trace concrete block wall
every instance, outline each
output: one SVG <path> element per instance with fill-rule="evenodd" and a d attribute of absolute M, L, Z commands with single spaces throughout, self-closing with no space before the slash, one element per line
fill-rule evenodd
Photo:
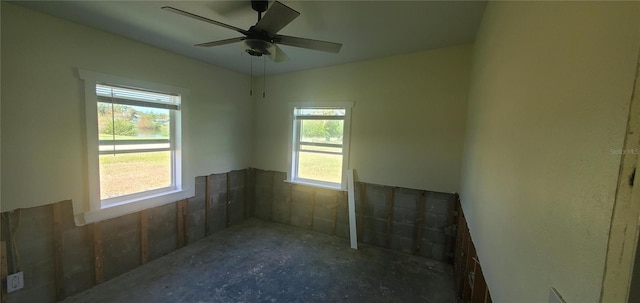
<path fill-rule="evenodd" d="M 8 302 L 55 302 L 122 274 L 141 265 L 241 221 L 254 214 L 250 199 L 251 171 L 248 169 L 196 178 L 196 195 L 184 201 L 180 201 L 84 226 L 75 226 L 71 201 L 58 202 L 54 204 L 2 213 L 0 222 L 1 240 L 6 242 L 9 274 L 19 271 L 24 272 L 25 287 L 8 295 Z"/>
<path fill-rule="evenodd" d="M 452 229 L 456 211 L 455 206 L 456 196 L 452 194 L 364 183 L 360 182 L 355 184 L 356 214 L 357 229 L 359 242 L 422 256 L 441 261 L 452 262 L 453 244 L 453 234 L 447 231 Z M 295 226 L 348 239 L 349 235 L 347 193 L 342 191 L 324 189 L 284 182 L 287 173 L 253 169 L 254 187 L 255 217 Z"/>
<path fill-rule="evenodd" d="M 75 226 L 71 201 L 2 213 L 0 238 L 7 243 L 9 273 L 24 271 L 25 288 L 9 294 L 9 302 L 54 302 L 120 275 L 141 265 L 250 217 L 278 222 L 348 239 L 349 228 L 346 192 L 286 183 L 286 173 L 248 169 L 196 178 L 196 193 L 194 197 L 135 213 L 83 226 Z M 371 184 L 359 182 L 355 189 L 358 238 L 360 242 L 443 261 L 450 261 L 450 253 L 453 249 L 452 238 L 447 231 L 455 215 L 455 196 L 451 194 Z M 12 225 L 9 233 L 9 216 Z"/>

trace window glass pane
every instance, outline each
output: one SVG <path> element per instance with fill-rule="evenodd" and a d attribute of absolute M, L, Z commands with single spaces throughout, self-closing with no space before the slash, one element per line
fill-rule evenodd
<path fill-rule="evenodd" d="M 172 170 L 171 151 L 164 151 L 160 152 L 153 152 L 99 155 L 100 171 L 100 183 L 101 199 L 105 199 L 161 188 L 172 186 Z"/>
<path fill-rule="evenodd" d="M 334 144 L 342 144 L 343 136 L 343 130 L 344 120 L 302 120 L 300 134 L 301 142 L 327 143 Z"/>
<path fill-rule="evenodd" d="M 310 179 L 335 183 L 341 183 L 342 177 L 342 155 L 324 154 L 320 153 L 306 152 L 298 152 L 298 178 Z"/>
<path fill-rule="evenodd" d="M 99 140 L 131 140 L 154 139 L 169 139 L 170 135 L 170 110 L 163 109 L 98 102 L 98 124 Z"/>
<path fill-rule="evenodd" d="M 343 109 L 319 108 L 298 108 L 296 112 L 296 116 L 344 116 L 347 110 Z"/>

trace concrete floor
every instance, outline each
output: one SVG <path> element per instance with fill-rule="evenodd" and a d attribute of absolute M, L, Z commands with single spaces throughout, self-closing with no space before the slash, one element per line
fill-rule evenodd
<path fill-rule="evenodd" d="M 455 302 L 452 266 L 444 263 L 364 245 L 358 250 L 350 249 L 347 240 L 290 226 L 254 219 L 250 219 L 148 263 L 120 276 L 67 299 L 63 302 L 330 302 L 417 302 L 440 303 Z"/>

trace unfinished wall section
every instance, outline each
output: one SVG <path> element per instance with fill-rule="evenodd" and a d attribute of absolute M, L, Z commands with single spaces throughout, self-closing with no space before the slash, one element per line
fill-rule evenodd
<path fill-rule="evenodd" d="M 355 188 L 357 232 L 359 242 L 370 244 L 398 251 L 420 255 L 437 260 L 451 262 L 453 246 L 453 221 L 455 217 L 455 198 L 453 194 L 435 192 L 363 183 L 356 183 Z M 256 217 L 349 239 L 349 230 L 347 196 L 345 191 L 330 190 L 284 182 L 286 178 L 286 173 L 253 169 L 255 180 L 255 201 Z"/>
<path fill-rule="evenodd" d="M 189 199 L 82 226 L 75 226 L 71 200 L 48 205 L 2 213 L 1 220 L 1 240 L 6 242 L 9 274 L 20 271 L 24 272 L 25 288 L 8 294 L 8 302 L 55 302 L 125 273 L 141 265 L 241 221 L 253 214 L 252 204 L 247 200 L 251 174 L 249 170 L 239 170 L 196 178 L 196 195 Z"/>

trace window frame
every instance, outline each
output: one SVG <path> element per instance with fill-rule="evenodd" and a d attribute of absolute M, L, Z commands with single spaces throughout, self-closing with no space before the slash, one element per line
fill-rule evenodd
<path fill-rule="evenodd" d="M 99 155 L 114 155 L 132 153 L 140 153 L 162 151 L 169 151 L 171 154 L 170 158 L 171 182 L 169 186 L 147 190 L 119 196 L 103 199 L 101 196 L 101 207 L 104 208 L 124 203 L 128 203 L 133 200 L 138 200 L 146 197 L 174 191 L 180 189 L 181 183 L 179 179 L 181 171 L 177 165 L 176 153 L 175 151 L 176 141 L 175 130 L 177 126 L 176 119 L 179 114 L 181 102 L 181 98 L 179 94 L 160 93 L 166 95 L 172 95 L 175 100 L 171 103 L 167 102 L 140 101 L 133 98 L 120 98 L 96 94 L 97 102 L 99 103 L 124 105 L 151 108 L 165 109 L 169 110 L 169 116 L 170 124 L 169 139 L 155 140 L 156 141 L 165 141 L 169 144 L 169 148 L 158 148 L 140 149 L 130 148 L 116 149 L 117 145 L 125 146 L 129 145 L 148 144 L 151 140 L 146 139 L 136 140 L 102 140 L 98 138 L 99 147 L 101 147 L 103 141 L 112 141 L 113 150 L 99 150 Z M 109 87 L 110 90 L 115 89 L 142 91 L 148 91 L 147 89 L 128 87 L 123 87 L 107 83 L 95 83 L 96 91 L 98 86 Z M 154 91 L 151 93 L 159 93 Z"/>
<path fill-rule="evenodd" d="M 347 190 L 347 183 L 346 172 L 349 167 L 350 133 L 351 123 L 351 111 L 353 106 L 353 102 L 304 102 L 300 103 L 289 103 L 289 134 L 288 157 L 287 182 L 325 188 L 343 190 Z M 345 113 L 342 119 L 331 118 L 325 120 L 343 120 L 342 154 L 341 183 L 336 183 L 298 177 L 298 163 L 300 148 L 300 134 L 302 121 L 306 119 L 298 119 L 296 113 L 300 109 L 344 109 Z M 311 116 L 308 120 L 319 119 L 315 116 Z M 314 151 L 305 151 L 309 153 Z M 337 117 L 335 116 L 326 116 L 329 117 Z"/>
<path fill-rule="evenodd" d="M 183 169 L 183 148 L 182 143 L 184 139 L 182 132 L 182 105 L 186 96 L 189 94 L 189 90 L 172 86 L 145 81 L 137 80 L 79 69 L 79 76 L 84 81 L 86 138 L 88 203 L 89 209 L 85 209 L 85 221 L 92 222 L 181 200 L 187 198 L 192 190 L 186 181 L 186 175 Z M 170 132 L 172 154 L 173 186 L 136 193 L 102 200 L 100 196 L 100 183 L 98 118 L 97 112 L 99 99 L 96 93 L 96 84 L 125 87 L 156 92 L 165 92 L 169 94 L 180 96 L 180 101 L 178 105 L 181 109 L 171 111 L 172 126 Z"/>

